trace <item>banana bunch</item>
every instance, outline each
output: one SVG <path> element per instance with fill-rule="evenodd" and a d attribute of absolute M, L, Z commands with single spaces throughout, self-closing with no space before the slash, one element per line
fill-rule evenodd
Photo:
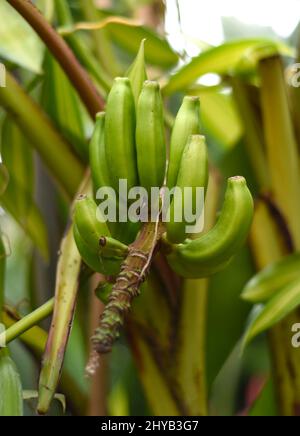
<path fill-rule="evenodd" d="M 133 187 L 143 187 L 150 196 L 153 188 L 161 188 L 165 186 L 171 191 L 167 208 L 166 233 L 163 238 L 167 253 L 168 261 L 173 270 L 184 277 L 196 278 L 210 275 L 225 267 L 246 238 L 253 217 L 253 200 L 243 177 L 229 178 L 223 208 L 217 223 L 211 231 L 194 240 L 190 240 L 189 226 L 195 225 L 200 218 L 199 213 L 194 222 L 187 221 L 185 211 L 187 206 L 194 212 L 199 202 L 199 188 L 203 188 L 203 204 L 208 184 L 208 156 L 205 138 L 201 134 L 199 97 L 185 97 L 175 119 L 170 141 L 170 152 L 167 166 L 167 152 L 163 105 L 159 84 L 145 79 L 145 71 L 136 64 L 131 78 L 116 78 L 108 97 L 106 113 L 98 114 L 94 133 L 90 145 L 90 163 L 95 192 L 102 186 L 112 187 L 117 194 L 120 188 L 119 180 L 126 179 L 128 190 Z M 135 223 L 117 222 L 115 226 L 98 222 L 96 218 L 96 204 L 90 199 L 82 199 L 76 206 L 74 220 L 74 233 L 79 250 L 86 263 L 97 271 L 113 275 L 120 267 L 120 263 L 128 251 L 127 245 L 135 240 L 139 231 L 139 226 Z M 185 194 L 185 188 L 190 188 L 190 195 Z"/>

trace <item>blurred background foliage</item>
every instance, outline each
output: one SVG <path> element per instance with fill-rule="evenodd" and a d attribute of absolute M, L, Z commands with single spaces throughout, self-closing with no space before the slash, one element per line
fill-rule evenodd
<path fill-rule="evenodd" d="M 147 38 L 145 55 L 150 77 L 159 80 L 165 88 L 166 102 L 171 115 L 176 113 L 183 94 L 200 95 L 203 131 L 207 135 L 211 162 L 217 170 L 222 192 L 225 178 L 239 174 L 245 176 L 254 195 L 260 192 L 261 185 L 257 169 L 260 161 L 253 162 L 247 148 L 249 140 L 243 117 L 245 107 L 231 77 L 242 78 L 251 92 L 252 111 L 258 116 L 261 110 L 258 102 L 256 60 L 252 58 L 251 48 L 266 45 L 271 51 L 269 40 L 274 41 L 274 52 L 282 52 L 286 67 L 293 59 L 298 41 L 297 12 L 289 13 L 289 20 L 283 14 L 279 19 L 288 21 L 288 29 L 280 29 L 271 11 L 264 24 L 250 24 L 238 16 L 222 16 L 223 8 L 215 2 L 214 21 L 208 22 L 213 11 L 196 1 L 156 0 L 97 0 L 94 8 L 89 0 L 36 0 L 37 5 L 49 22 L 53 23 L 90 74 L 101 95 L 105 98 L 113 77 L 126 71 L 136 55 L 141 39 Z M 6 304 L 22 317 L 53 296 L 57 254 L 68 216 L 68 203 L 52 180 L 37 152 L 25 145 L 27 140 L 11 118 L 1 109 L 1 152 L 10 176 L 7 189 L 1 198 L 1 230 L 6 244 L 7 264 L 5 287 Z M 217 415 L 251 414 L 256 415 L 276 415 L 273 386 L 270 380 L 271 363 L 265 335 L 255 339 L 241 356 L 239 346 L 252 306 L 240 299 L 241 290 L 256 270 L 250 247 L 244 247 L 227 269 L 212 277 L 208 285 L 206 344 L 206 362 L 210 412 Z M 92 383 L 83 376 L 88 353 L 88 338 L 101 310 L 101 304 L 96 302 L 88 286 L 84 285 L 79 293 L 77 310 L 65 360 L 63 379 L 59 390 L 67 396 L 67 413 L 80 414 L 85 404 L 90 415 L 151 415 L 153 411 L 147 400 L 126 337 L 122 337 Z M 82 162 L 87 162 L 87 146 L 93 123 L 66 75 L 32 29 L 6 1 L 1 1 L 0 59 L 22 84 L 30 96 L 42 106 Z M 21 377 L 23 390 L 36 390 L 40 362 L 32 348 L 18 339 L 11 344 L 10 350 Z M 212 46 L 235 40 L 245 40 L 227 51 L 205 55 Z M 34 414 L 35 398 L 24 402 L 26 416 Z M 51 414 L 63 414 L 61 404 L 55 401 Z M 252 1 L 243 1 L 242 5 L 245 12 L 255 9 Z M 89 31 L 87 22 L 94 23 L 107 20 L 105 24 Z M 282 9 L 275 6 L 278 15 L 289 8 L 287 2 L 280 2 Z M 47 331 L 49 318 L 39 326 Z M 185 65 L 189 66 L 182 75 L 176 74 Z M 201 29 L 201 23 L 208 19 L 207 27 Z M 1 185 L 7 183 L 6 177 L 1 175 Z M 68 395 L 70 383 L 75 395 Z M 191 64 L 191 56 L 201 60 Z M 78 30 L 75 23 L 84 23 Z M 290 2 L 292 7 L 300 2 Z M 260 1 L 264 8 L 267 1 Z M 205 34 L 208 25 L 212 28 Z"/>

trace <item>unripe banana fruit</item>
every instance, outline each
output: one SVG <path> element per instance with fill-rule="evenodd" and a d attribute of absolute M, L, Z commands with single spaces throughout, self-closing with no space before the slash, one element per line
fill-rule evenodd
<path fill-rule="evenodd" d="M 100 283 L 96 289 L 95 292 L 96 295 L 99 300 L 106 305 L 109 301 L 109 297 L 112 291 L 113 285 L 112 283 L 107 282 L 105 283 Z"/>
<path fill-rule="evenodd" d="M 107 224 L 99 219 L 100 212 L 97 208 L 96 203 L 91 198 L 83 196 L 76 201 L 74 213 L 74 223 L 83 239 L 92 252 L 97 252 L 105 257 L 125 257 L 128 252 L 128 247 L 120 242 L 112 238 L 111 237 Z"/>
<path fill-rule="evenodd" d="M 75 203 L 74 218 L 74 224 L 73 229 L 75 242 L 83 260 L 92 270 L 107 275 L 113 275 L 119 272 L 122 261 L 128 252 L 127 246 L 116 240 L 111 238 L 109 230 L 105 222 L 102 222 L 97 219 L 97 212 L 97 204 L 90 198 L 86 197 L 82 197 Z"/>
<path fill-rule="evenodd" d="M 279 291 L 297 279 L 300 279 L 300 253 L 295 253 L 271 264 L 254 276 L 245 286 L 242 293 L 242 298 L 247 301 L 254 303 L 260 303 L 265 301 L 274 296 Z"/>
<path fill-rule="evenodd" d="M 187 278 L 199 278 L 209 276 L 222 269 L 230 260 L 246 239 L 253 217 L 253 200 L 244 178 L 237 176 L 229 179 L 227 185 L 223 208 L 216 224 L 212 230 L 196 239 L 173 247 L 173 251 L 167 256 L 168 261 L 173 270 L 180 275 Z"/>
<path fill-rule="evenodd" d="M 100 255 L 99 251 L 92 251 L 80 234 L 76 225 L 74 225 L 73 228 L 74 239 L 76 243 L 79 252 L 85 264 L 92 270 L 107 276 L 115 275 L 119 273 L 121 265 L 123 259 L 113 258 L 111 259 Z"/>
<path fill-rule="evenodd" d="M 162 187 L 165 179 L 166 163 L 166 147 L 163 112 L 163 104 L 159 84 L 156 82 L 146 81 L 143 86 L 138 102 L 137 115 L 136 139 L 138 170 L 139 175 L 140 185 L 146 189 L 148 193 L 151 193 L 151 187 Z"/>
<path fill-rule="evenodd" d="M 186 96 L 184 99 L 176 117 L 171 136 L 170 145 L 170 153 L 167 180 L 167 185 L 169 189 L 173 188 L 176 184 L 183 152 L 190 136 L 200 134 L 200 102 L 198 97 Z"/>
<path fill-rule="evenodd" d="M 93 134 L 90 142 L 89 151 L 89 156 L 92 178 L 95 192 L 102 187 L 111 187 L 111 177 L 109 172 L 109 168 L 107 162 L 105 148 L 105 112 L 97 113 L 96 122 Z"/>
<path fill-rule="evenodd" d="M 189 205 L 190 213 L 195 213 L 196 206 L 199 220 L 204 206 L 204 197 L 206 192 L 208 181 L 208 157 L 206 144 L 204 136 L 198 135 L 192 135 L 189 138 L 183 153 L 179 169 L 178 177 L 176 183 L 176 188 L 169 210 L 169 219 L 166 224 L 168 240 L 173 243 L 181 243 L 187 238 L 186 225 L 196 225 L 195 221 L 188 223 L 185 219 L 185 214 Z M 191 195 L 186 199 L 187 191 L 183 188 L 192 188 Z M 204 188 L 203 199 L 201 195 L 196 188 Z"/>
<path fill-rule="evenodd" d="M 107 162 L 111 176 L 113 186 L 116 192 L 119 192 L 119 179 L 126 179 L 128 184 L 128 189 L 138 185 L 138 181 L 136 161 L 135 136 L 135 129 L 136 125 L 135 116 L 135 104 L 130 82 L 129 78 L 116 78 L 108 97 L 106 109 L 105 132 L 105 147 Z"/>

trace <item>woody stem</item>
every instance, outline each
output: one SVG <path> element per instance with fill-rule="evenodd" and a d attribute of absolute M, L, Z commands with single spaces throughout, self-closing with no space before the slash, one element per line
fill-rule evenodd
<path fill-rule="evenodd" d="M 122 266 L 121 271 L 111 292 L 108 303 L 100 319 L 100 323 L 92 338 L 93 348 L 97 353 L 102 354 L 110 352 L 113 344 L 119 335 L 119 331 L 124 322 L 125 316 L 130 309 L 133 299 L 140 294 L 140 288 L 146 277 L 152 262 L 156 247 L 164 231 L 164 228 L 161 222 L 155 223 L 145 223 L 137 239 L 129 248 L 129 253 Z"/>

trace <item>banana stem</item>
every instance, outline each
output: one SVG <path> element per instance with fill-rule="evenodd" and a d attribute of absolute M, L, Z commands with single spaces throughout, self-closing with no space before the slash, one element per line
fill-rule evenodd
<path fill-rule="evenodd" d="M 120 328 L 123 325 L 125 316 L 130 309 L 133 299 L 140 294 L 140 287 L 145 279 L 151 265 L 156 246 L 164 231 L 164 227 L 160 222 L 156 223 L 145 223 L 138 238 L 129 248 L 129 254 L 122 266 L 121 271 L 112 290 L 108 303 L 100 319 L 100 324 L 92 338 L 93 350 L 99 354 L 104 354 L 110 352 L 113 344 L 118 337 Z M 92 374 L 95 370 L 95 366 L 92 359 L 87 369 Z"/>
<path fill-rule="evenodd" d="M 77 91 L 91 116 L 94 117 L 96 113 L 102 110 L 104 106 L 104 101 L 97 91 L 85 70 L 80 64 L 67 44 L 51 26 L 33 4 L 30 0 L 7 0 L 10 5 L 15 8 L 32 27 L 44 42 L 57 60 L 67 75 Z"/>
<path fill-rule="evenodd" d="M 300 232 L 299 228 L 300 210 L 299 197 L 300 199 L 300 176 L 297 143 L 295 137 L 284 80 L 282 62 L 278 56 L 264 59 L 259 63 L 259 70 L 262 84 L 261 91 L 261 98 L 262 110 L 268 161 L 270 170 L 271 182 L 275 201 L 279 207 L 288 224 L 294 243 L 296 249 L 300 249 Z"/>
<path fill-rule="evenodd" d="M 267 160 L 264 151 L 264 142 L 262 129 L 247 95 L 247 88 L 239 78 L 232 78 L 231 81 L 235 99 L 240 110 L 239 111 L 245 130 L 244 132 L 247 151 L 251 165 L 260 189 L 264 189 L 269 188 L 270 181 L 269 178 Z"/>
<path fill-rule="evenodd" d="M 299 229 L 300 209 L 299 203 L 300 191 L 300 176 L 297 144 L 291 117 L 284 79 L 282 63 L 278 55 L 260 61 L 259 68 L 262 84 L 261 93 L 262 109 L 268 160 L 269 164 L 274 199 L 286 221 L 296 250 L 300 248 L 300 233 Z M 270 337 L 273 365 L 275 369 L 276 384 L 282 415 L 291 416 L 299 414 L 299 388 L 300 382 L 299 359 L 292 347 L 286 345 L 286 338 L 290 327 L 295 319 L 299 319 L 295 312 L 290 315 L 271 331 Z M 283 377 L 281 373 L 286 374 L 285 382 L 282 383 Z M 284 157 L 282 153 L 282 147 L 284 143 Z M 288 330 L 284 325 L 289 325 Z"/>

